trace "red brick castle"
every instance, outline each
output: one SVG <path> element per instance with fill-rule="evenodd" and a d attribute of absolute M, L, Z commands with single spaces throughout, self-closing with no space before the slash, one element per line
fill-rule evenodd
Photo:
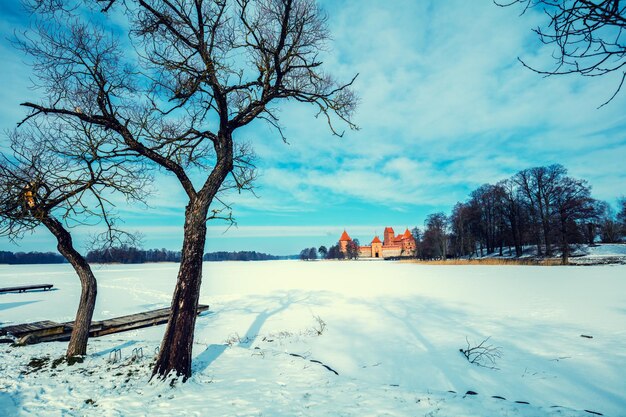
<path fill-rule="evenodd" d="M 396 236 L 392 227 L 386 227 L 384 231 L 384 239 L 382 242 L 376 235 L 369 246 L 359 246 L 358 250 L 359 258 L 383 258 L 412 256 L 416 248 L 416 241 L 407 227 L 404 233 Z M 345 229 L 339 240 L 339 245 L 340 249 L 343 253 L 347 253 L 347 244 L 352 240 Z"/>

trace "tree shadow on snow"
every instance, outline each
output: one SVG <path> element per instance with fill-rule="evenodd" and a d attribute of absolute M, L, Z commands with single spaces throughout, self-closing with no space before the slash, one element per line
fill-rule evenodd
<path fill-rule="evenodd" d="M 18 307 L 42 301 L 43 300 L 35 300 L 31 301 L 12 302 L 8 303 L 0 303 L 0 311 Z"/>
<path fill-rule="evenodd" d="M 194 373 L 196 372 L 200 373 L 207 369 L 210 364 L 214 362 L 217 358 L 221 356 L 223 352 L 227 349 L 228 345 L 226 344 L 211 344 L 201 353 L 194 359 Z"/>
<path fill-rule="evenodd" d="M 122 350 L 120 349 L 127 348 L 136 344 L 137 344 L 137 341 L 133 340 L 129 340 L 117 346 L 97 352 L 92 354 L 92 356 L 98 357 L 106 355 L 117 349 Z"/>
<path fill-rule="evenodd" d="M 296 299 L 294 293 L 289 293 L 277 300 L 278 306 L 271 309 L 266 309 L 259 313 L 257 315 L 246 332 L 244 338 L 240 340 L 237 347 L 250 348 L 255 341 L 266 321 L 271 317 L 287 309 L 292 305 L 307 299 L 307 297 Z"/>
<path fill-rule="evenodd" d="M 256 340 L 266 322 L 269 318 L 286 310 L 292 305 L 306 300 L 309 296 L 301 297 L 296 297 L 296 293 L 290 292 L 283 296 L 279 297 L 270 297 L 268 301 L 279 304 L 271 308 L 265 308 L 262 312 L 257 312 L 250 308 L 246 307 L 237 308 L 237 310 L 242 310 L 251 314 L 256 314 L 255 318 L 250 325 L 242 339 L 241 337 L 236 346 L 239 347 L 249 349 Z M 211 344 L 201 353 L 194 359 L 194 372 L 201 372 L 206 370 L 209 365 L 217 360 L 224 352 L 228 348 L 229 344 Z"/>

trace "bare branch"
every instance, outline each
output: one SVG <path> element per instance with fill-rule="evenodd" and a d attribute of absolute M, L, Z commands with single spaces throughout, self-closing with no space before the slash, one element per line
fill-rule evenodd
<path fill-rule="evenodd" d="M 465 349 L 461 348 L 459 350 L 469 362 L 478 366 L 485 367 L 490 369 L 499 370 L 496 366 L 496 360 L 502 357 L 501 348 L 486 344 L 491 337 L 488 337 L 475 346 L 471 345 L 469 340 L 466 336 L 466 342 L 467 346 Z"/>
<path fill-rule="evenodd" d="M 621 72 L 622 76 L 612 96 L 598 107 L 602 107 L 614 99 L 622 88 L 626 74 L 626 13 L 626 4 L 617 0 L 565 0 L 561 1 L 545 0 L 516 0 L 505 3 L 494 2 L 500 6 L 505 7 L 521 3 L 524 7 L 522 14 L 531 8 L 542 8 L 549 19 L 549 24 L 533 29 L 543 44 L 555 46 L 555 68 L 544 70 L 535 68 L 520 60 L 524 66 L 540 74 L 551 75 L 578 74 L 589 77 L 598 77 L 614 72 Z"/>

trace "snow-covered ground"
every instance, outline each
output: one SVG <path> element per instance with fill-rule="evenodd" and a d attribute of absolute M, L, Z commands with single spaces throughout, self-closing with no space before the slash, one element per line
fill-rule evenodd
<path fill-rule="evenodd" d="M 211 305 L 210 313 L 197 318 L 193 377 L 185 384 L 148 383 L 151 363 L 165 327 L 161 326 L 91 339 L 88 358 L 82 364 L 54 366 L 53 361 L 63 355 L 65 343 L 48 343 L 23 347 L 0 346 L 0 415 L 46 416 L 73 415 L 131 416 L 140 415 L 283 416 L 593 416 L 593 412 L 615 417 L 626 416 L 626 266 L 564 267 L 513 266 L 436 266 L 387 262 L 331 262 L 276 261 L 251 263 L 207 263 L 200 302 Z M 0 266 L 0 286 L 31 283 L 54 283 L 56 291 L 0 295 L 0 325 L 43 320 L 72 321 L 79 292 L 78 280 L 68 265 L 42 266 Z M 94 319 L 103 319 L 168 306 L 177 270 L 175 264 L 149 264 L 133 266 L 96 266 L 100 292 Z M 469 341 L 476 344 L 489 336 L 502 355 L 493 369 L 471 365 L 459 351 Z M 122 360 L 110 364 L 111 350 L 121 348 Z M 133 361 L 133 350 L 140 348 L 143 356 Z"/>
<path fill-rule="evenodd" d="M 571 245 L 571 255 L 568 261 L 574 265 L 589 265 L 612 264 L 626 264 L 626 243 L 612 244 L 608 244 L 603 243 L 591 246 L 587 244 Z M 500 256 L 499 250 L 486 254 L 481 258 L 495 258 L 499 259 L 503 258 L 512 259 L 516 259 L 514 249 L 505 247 L 502 256 Z M 537 257 L 537 247 L 533 245 L 523 247 L 523 252 L 521 259 Z M 560 257 L 561 253 L 558 247 L 554 247 L 552 256 L 556 258 Z"/>
<path fill-rule="evenodd" d="M 621 264 L 626 264 L 626 244 L 599 244 L 592 246 L 584 245 L 576 251 L 570 261 L 573 264 L 581 265 L 614 264 L 623 263 Z"/>

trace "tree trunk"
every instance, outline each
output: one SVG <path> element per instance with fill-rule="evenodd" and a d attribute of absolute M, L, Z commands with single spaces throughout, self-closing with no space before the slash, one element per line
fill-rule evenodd
<path fill-rule="evenodd" d="M 97 282 L 89 265 L 83 256 L 75 250 L 70 233 L 66 230 L 60 222 L 54 218 L 47 216 L 42 218 L 42 222 L 53 234 L 56 238 L 58 243 L 57 248 L 73 267 L 79 277 L 81 284 L 81 295 L 73 328 L 71 333 L 70 340 L 66 353 L 66 357 L 82 356 L 86 355 L 89 332 L 95 306 L 97 294 Z"/>
<path fill-rule="evenodd" d="M 542 220 L 544 239 L 545 247 L 545 251 L 546 257 L 548 257 L 552 256 L 551 232 L 548 222 L 548 220 L 544 220 L 543 222 Z"/>
<path fill-rule="evenodd" d="M 588 223 L 587 226 L 587 237 L 589 246 L 593 246 L 594 244 L 595 237 L 594 226 L 596 226 L 592 223 Z"/>
<path fill-rule="evenodd" d="M 184 383 L 191 375 L 192 351 L 195 324 L 202 277 L 202 265 L 206 234 L 206 218 L 209 206 L 209 202 L 196 199 L 189 203 L 186 209 L 184 231 L 184 238 L 181 259 L 181 263 L 171 305 L 171 310 L 168 323 L 153 372 L 153 377 L 166 378 L 172 371 L 176 371 L 176 376 L 182 376 Z"/>
<path fill-rule="evenodd" d="M 537 255 L 539 257 L 543 255 L 542 247 L 541 234 L 540 229 L 539 231 L 540 226 L 538 225 L 537 224 L 536 235 Z"/>
<path fill-rule="evenodd" d="M 567 218 L 561 218 L 561 225 L 562 257 L 562 265 L 567 265 L 569 261 L 569 246 L 567 230 Z"/>

